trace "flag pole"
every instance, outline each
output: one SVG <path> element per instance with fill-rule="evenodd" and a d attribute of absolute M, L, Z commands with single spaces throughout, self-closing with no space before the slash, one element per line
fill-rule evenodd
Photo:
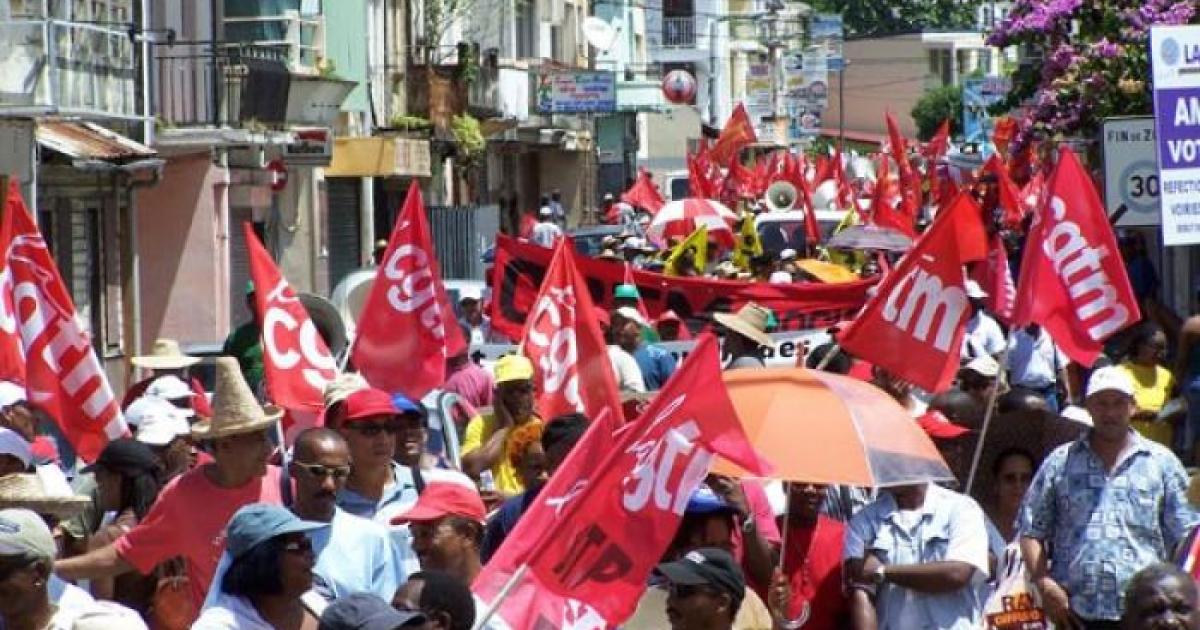
<path fill-rule="evenodd" d="M 493 601 L 476 621 L 471 630 L 480 630 L 485 627 L 487 623 L 496 613 L 501 605 L 507 598 L 518 582 L 523 578 L 529 567 L 528 563 L 522 563 L 505 583 Z"/>
<path fill-rule="evenodd" d="M 1002 379 L 1009 354 L 1009 348 L 1006 344 L 999 360 L 1001 367 L 994 382 L 989 390 L 988 403 L 980 433 L 974 452 L 964 493 L 969 496 L 971 492 L 978 468 L 990 423 L 994 413 Z"/>
<path fill-rule="evenodd" d="M 824 370 L 832 360 L 842 353 L 841 345 L 835 342 L 833 346 L 825 355 L 818 364 L 815 369 L 819 371 Z"/>

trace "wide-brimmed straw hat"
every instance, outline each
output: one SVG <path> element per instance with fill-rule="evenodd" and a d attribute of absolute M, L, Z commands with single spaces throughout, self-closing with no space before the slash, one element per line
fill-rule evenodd
<path fill-rule="evenodd" d="M 258 403 L 241 373 L 237 360 L 232 357 L 219 357 L 216 361 L 216 378 L 212 403 L 212 418 L 195 424 L 192 428 L 192 438 L 197 439 L 213 439 L 262 431 L 272 426 L 282 415 L 282 409 L 269 405 L 264 407 Z"/>
<path fill-rule="evenodd" d="M 751 301 L 744 306 L 735 314 L 717 313 L 712 316 L 714 320 L 732 331 L 738 333 L 762 346 L 770 346 L 774 343 L 766 332 L 770 316 L 766 308 Z"/>
<path fill-rule="evenodd" d="M 37 474 L 25 473 L 15 473 L 0 477 L 0 509 L 15 508 L 25 508 L 42 515 L 51 515 L 64 520 L 79 515 L 91 502 L 90 498 L 78 495 L 53 493 L 47 492 L 44 484 Z"/>
<path fill-rule="evenodd" d="M 182 369 L 199 363 L 201 359 L 184 354 L 178 342 L 173 339 L 162 338 L 155 341 L 148 355 L 135 356 L 132 360 L 133 365 L 140 368 L 153 370 L 166 369 Z"/>

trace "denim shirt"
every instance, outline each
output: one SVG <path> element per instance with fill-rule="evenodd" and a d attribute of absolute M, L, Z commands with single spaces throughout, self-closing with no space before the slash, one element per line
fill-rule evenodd
<path fill-rule="evenodd" d="M 906 565 L 945 561 L 963 561 L 977 568 L 971 583 L 956 591 L 936 594 L 916 592 L 887 582 L 876 592 L 879 630 L 973 630 L 980 625 L 983 605 L 980 586 L 988 574 L 988 547 L 984 513 L 979 506 L 967 496 L 930 484 L 915 524 L 909 530 L 901 521 L 898 507 L 891 493 L 882 491 L 878 499 L 858 512 L 847 527 L 843 559 L 862 558 L 869 552 L 876 554 L 885 565 Z"/>
<path fill-rule="evenodd" d="M 400 563 L 400 572 L 403 577 L 420 570 L 419 561 L 411 546 L 411 535 L 407 525 L 393 526 L 390 522 L 391 518 L 408 510 L 417 502 L 418 495 L 411 471 L 407 466 L 392 462 L 393 483 L 385 488 L 382 497 L 377 501 L 365 497 L 345 487 L 336 494 L 336 505 L 349 514 L 377 522 L 388 528 L 397 558 Z"/>
<path fill-rule="evenodd" d="M 1133 433 L 1133 443 L 1109 474 L 1089 444 L 1087 436 L 1056 448 L 1041 466 L 1027 491 L 1019 518 L 1020 535 L 1049 543 L 1050 576 L 1068 592 L 1072 610 L 1087 620 L 1119 619 L 1124 608 L 1123 591 L 1132 574 L 1154 562 L 1170 561 L 1173 551 L 1200 517 L 1189 505 L 1185 494 L 1189 479 L 1179 459 L 1164 447 Z"/>

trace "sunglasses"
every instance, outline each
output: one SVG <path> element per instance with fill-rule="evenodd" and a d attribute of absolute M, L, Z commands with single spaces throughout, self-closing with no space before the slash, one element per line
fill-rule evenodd
<path fill-rule="evenodd" d="M 286 542 L 283 547 L 283 550 L 288 553 L 297 554 L 311 553 L 313 549 L 311 541 L 306 538 Z"/>
<path fill-rule="evenodd" d="M 347 478 L 351 471 L 350 465 L 340 466 L 327 466 L 319 464 L 310 464 L 297 461 L 294 464 L 313 476 L 321 478 L 330 477 L 339 480 Z"/>
<path fill-rule="evenodd" d="M 384 423 L 372 423 L 358 422 L 350 423 L 348 426 L 360 434 L 366 437 L 374 437 L 379 435 L 384 432 L 390 435 L 394 435 L 404 429 L 402 422 L 396 421 L 389 421 Z"/>

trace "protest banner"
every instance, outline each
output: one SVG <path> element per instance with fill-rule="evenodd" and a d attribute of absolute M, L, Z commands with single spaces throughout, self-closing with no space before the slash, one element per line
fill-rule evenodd
<path fill-rule="evenodd" d="M 1155 25 L 1150 30 L 1150 49 L 1158 163 L 1161 222 L 1164 244 L 1168 246 L 1200 244 L 1200 202 L 1196 199 L 1200 188 L 1200 60 L 1200 25 Z"/>
<path fill-rule="evenodd" d="M 853 317 L 865 302 L 867 291 L 874 281 L 863 281 L 841 284 L 775 284 L 696 278 L 667 277 L 656 273 L 634 270 L 632 278 L 651 317 L 656 317 L 667 310 L 673 310 L 695 334 L 710 326 L 712 313 L 732 312 L 751 301 L 771 309 L 779 322 L 778 331 L 793 331 L 821 329 Z M 552 250 L 497 234 L 496 254 L 491 276 L 492 299 L 489 307 L 492 326 L 510 339 L 519 339 L 551 260 Z M 576 267 L 585 279 L 594 304 L 605 309 L 612 309 L 614 287 L 627 281 L 623 263 L 593 259 L 576 255 Z"/>
<path fill-rule="evenodd" d="M 357 335 L 352 351 L 352 361 L 372 386 L 391 392 L 400 392 L 412 400 L 418 400 L 444 381 L 446 358 L 460 353 L 467 346 L 453 310 L 448 300 L 434 252 L 420 190 L 415 181 L 411 185 L 357 325 Z M 520 328 L 510 337 L 517 338 Z"/>
<path fill-rule="evenodd" d="M 0 325 L 0 379 L 24 385 L 29 399 L 47 412 L 82 459 L 94 462 L 109 440 L 127 435 L 126 427 L 116 398 L 86 330 L 82 326 L 75 307 L 47 245 L 22 199 L 17 181 L 0 178 L 0 210 L 4 211 L 0 229 Z"/>

